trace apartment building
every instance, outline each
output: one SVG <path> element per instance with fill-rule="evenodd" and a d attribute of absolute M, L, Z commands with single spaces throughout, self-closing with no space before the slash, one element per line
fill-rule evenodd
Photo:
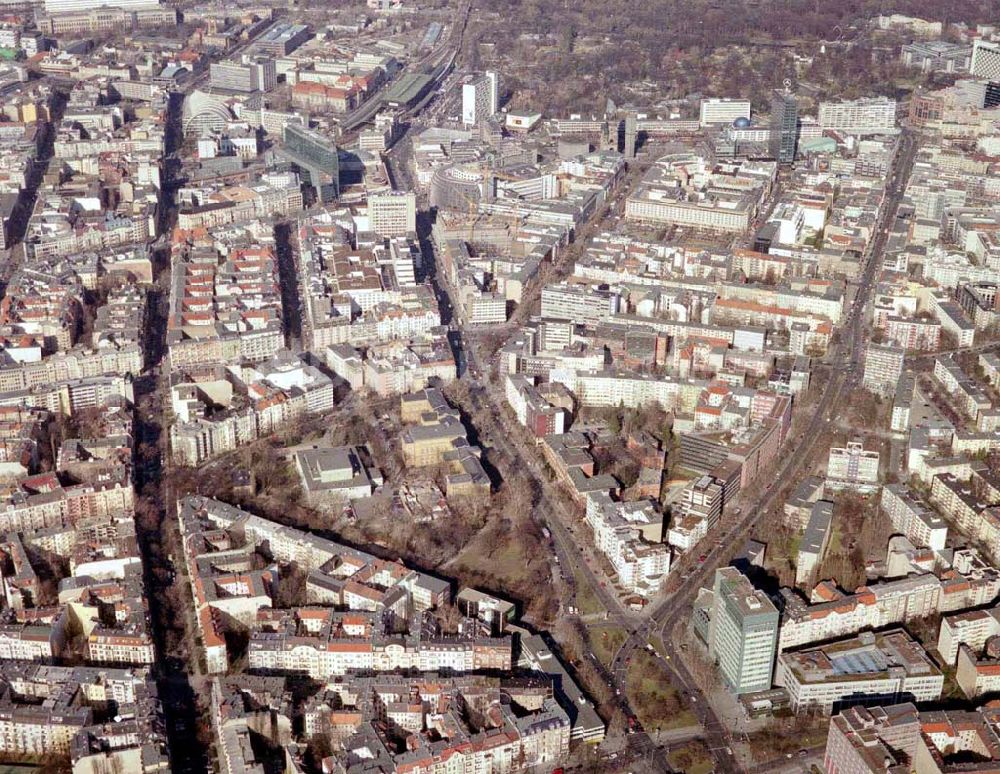
<path fill-rule="evenodd" d="M 886 323 L 886 338 L 898 346 L 908 350 L 933 351 L 940 348 L 942 325 L 939 321 L 895 316 L 890 316 Z"/>
<path fill-rule="evenodd" d="M 905 577 L 864 586 L 851 594 L 846 594 L 829 583 L 820 584 L 813 591 L 811 604 L 789 590 L 782 590 L 784 604 L 778 650 L 782 651 L 824 640 L 848 636 L 866 629 L 877 629 L 938 613 L 962 609 L 989 602 L 1000 589 L 1000 577 L 991 569 L 955 573 L 953 577 L 940 578 L 930 572 L 920 571 Z"/>
<path fill-rule="evenodd" d="M 897 104 L 895 100 L 881 97 L 838 102 L 820 102 L 818 110 L 818 123 L 823 130 L 833 130 L 844 134 L 857 135 L 883 134 L 895 131 Z"/>
<path fill-rule="evenodd" d="M 827 468 L 827 487 L 834 490 L 843 489 L 851 489 L 863 493 L 873 492 L 878 489 L 880 453 L 866 450 L 860 440 L 848 442 L 847 447 L 835 447 L 830 450 Z"/>
<path fill-rule="evenodd" d="M 1000 509 L 996 505 L 997 500 L 990 492 L 988 487 L 977 489 L 974 481 L 961 479 L 948 472 L 932 476 L 930 500 L 947 519 L 967 538 L 980 541 L 991 558 L 1000 557 Z"/>
<path fill-rule="evenodd" d="M 197 465 L 217 454 L 232 450 L 255 439 L 270 435 L 298 419 L 309 415 L 320 416 L 330 413 L 334 407 L 334 382 L 316 367 L 307 363 L 304 356 L 281 349 L 271 359 L 252 367 L 204 367 L 198 380 L 186 381 L 179 375 L 169 394 L 175 421 L 170 427 L 171 454 L 179 464 Z"/>
<path fill-rule="evenodd" d="M 1000 634 L 1000 608 L 995 607 L 987 610 L 971 610 L 943 617 L 941 621 L 937 645 L 938 651 L 945 662 L 953 666 L 957 664 L 960 646 L 965 645 L 978 654 L 992 638 Z"/>
<path fill-rule="evenodd" d="M 808 522 L 800 541 L 796 561 L 796 573 L 795 584 L 810 586 L 828 548 L 832 534 L 831 527 L 834 504 L 830 501 L 820 500 L 813 504 Z"/>
<path fill-rule="evenodd" d="M 945 550 L 948 531 L 948 525 L 938 513 L 929 507 L 905 484 L 888 484 L 882 488 L 880 506 L 892 522 L 893 528 L 902 534 L 916 546 L 930 548 L 934 550 Z"/>
<path fill-rule="evenodd" d="M 936 356 L 933 374 L 945 391 L 950 394 L 958 408 L 971 419 L 973 423 L 978 423 L 981 414 L 989 411 L 993 408 L 993 404 L 986 392 L 977 382 L 966 373 L 951 354 Z"/>
<path fill-rule="evenodd" d="M 651 500 L 625 503 L 613 501 L 607 492 L 592 492 L 587 495 L 586 522 L 592 529 L 595 545 L 608 559 L 615 568 L 619 583 L 627 593 L 650 597 L 658 592 L 670 569 L 671 552 L 669 546 L 663 543 L 663 515 L 657 512 Z"/>
<path fill-rule="evenodd" d="M 708 98 L 701 100 L 699 108 L 699 122 L 701 126 L 730 125 L 742 120 L 748 123 L 751 117 L 751 104 L 749 100 L 730 98 Z"/>
<path fill-rule="evenodd" d="M 874 774 L 888 770 L 898 765 L 908 767 L 915 758 L 922 734 L 921 714 L 911 702 L 893 705 L 869 707 L 859 706 L 850 707 L 831 718 L 822 768 L 829 774 Z M 929 715 L 939 715 L 944 713 L 925 713 Z"/>
<path fill-rule="evenodd" d="M 863 379 L 863 387 L 883 397 L 888 397 L 892 396 L 903 373 L 905 357 L 905 350 L 899 347 L 881 345 L 870 343 L 867 348 L 865 358 L 865 367 Z"/>
<path fill-rule="evenodd" d="M 484 692 L 480 684 L 462 683 L 460 677 L 441 681 L 436 685 L 425 681 L 399 685 L 383 681 L 370 687 L 361 684 L 342 692 L 341 702 L 354 712 L 341 713 L 346 731 L 342 755 L 348 760 L 367 758 L 385 772 L 402 772 L 412 769 L 440 774 L 456 766 L 468 771 L 490 770 L 498 774 L 509 774 L 523 769 L 526 761 L 536 761 L 539 766 L 551 767 L 563 760 L 569 749 L 571 722 L 568 715 L 555 700 L 511 683 Z M 385 733 L 385 716 L 409 731 L 410 744 L 405 752 L 398 752 Z M 463 708 L 471 705 L 485 707 L 485 723 L 469 723 Z M 510 702 L 500 700 L 501 695 L 510 695 Z"/>
<path fill-rule="evenodd" d="M 505 393 L 508 404 L 512 409 L 520 424 L 525 427 L 538 439 L 548 435 L 564 433 L 569 419 L 571 406 L 557 405 L 544 396 L 534 377 L 516 375 L 512 376 L 508 375 L 505 382 Z M 554 398 L 553 390 L 546 388 L 546 394 Z"/>
<path fill-rule="evenodd" d="M 451 600 L 448 583 L 411 570 L 399 563 L 383 561 L 334 542 L 253 516 L 237 508 L 203 497 L 186 497 L 178 503 L 184 549 L 199 626 L 210 671 L 216 673 L 228 670 L 228 653 L 217 613 L 225 612 L 251 628 L 250 663 L 256 668 L 294 672 L 306 670 L 319 680 L 357 669 L 388 671 L 400 669 L 471 671 L 481 669 L 510 669 L 511 659 L 510 639 L 478 635 L 439 635 L 424 613 Z M 252 566 L 252 555 L 263 545 L 275 562 L 298 564 L 307 573 L 306 598 L 311 605 L 286 610 L 272 609 L 273 570 L 227 570 Z M 204 535 L 218 531 L 240 531 L 246 541 L 224 553 L 230 562 L 222 566 L 214 560 L 218 550 Z M 406 634 L 395 631 L 401 621 L 406 623 Z"/>

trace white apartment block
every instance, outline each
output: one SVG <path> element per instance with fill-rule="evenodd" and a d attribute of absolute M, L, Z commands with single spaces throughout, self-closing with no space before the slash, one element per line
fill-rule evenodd
<path fill-rule="evenodd" d="M 915 546 L 941 550 L 945 548 L 948 530 L 947 522 L 933 510 L 917 499 L 914 493 L 905 484 L 889 484 L 882 489 L 880 506 L 892 522 L 893 528 L 903 534 Z"/>
<path fill-rule="evenodd" d="M 616 503 L 606 492 L 589 493 L 587 500 L 587 523 L 593 530 L 595 545 L 609 560 L 617 571 L 620 584 L 628 591 L 648 598 L 656 593 L 669 571 L 671 555 L 669 546 L 660 542 L 663 529 L 662 515 L 653 510 L 651 502 Z"/>
<path fill-rule="evenodd" d="M 893 396 L 897 384 L 903 372 L 905 357 L 905 349 L 888 345 L 869 344 L 865 357 L 865 367 L 863 379 L 863 387 L 883 397 Z"/>
<path fill-rule="evenodd" d="M 824 640 L 852 635 L 865 629 L 875 629 L 938 613 L 945 609 L 942 581 L 932 574 L 928 573 L 864 587 L 857 593 L 850 595 L 836 595 L 830 600 L 810 605 L 789 591 L 786 595 L 786 601 L 778 648 L 779 652 Z M 963 607 L 991 600 L 998 589 L 994 586 L 978 587 L 979 595 L 971 594 L 960 601 Z"/>
<path fill-rule="evenodd" d="M 1000 634 L 1000 607 L 987 610 L 976 610 L 963 612 L 942 618 L 939 633 L 937 648 L 941 656 L 948 664 L 955 665 L 957 661 L 960 645 L 966 645 L 978 653 L 984 648 L 988 640 Z"/>
<path fill-rule="evenodd" d="M 876 451 L 866 451 L 860 441 L 851 441 L 843 448 L 831 447 L 827 469 L 827 486 L 833 489 L 854 489 L 862 493 L 871 492 L 878 488 L 880 454 Z"/>
<path fill-rule="evenodd" d="M 893 131 L 895 127 L 897 104 L 895 100 L 881 97 L 840 102 L 820 102 L 817 122 L 823 130 L 832 130 L 852 135 L 881 134 Z"/>
<path fill-rule="evenodd" d="M 724 98 L 710 98 L 701 100 L 700 107 L 700 126 L 721 125 L 729 125 L 740 119 L 750 120 L 751 114 L 751 104 L 749 100 Z"/>
<path fill-rule="evenodd" d="M 815 573 L 826 554 L 832 534 L 831 528 L 833 511 L 833 502 L 821 500 L 813 504 L 810 517 L 807 526 L 800 542 L 796 560 L 796 585 L 811 584 Z"/>
<path fill-rule="evenodd" d="M 572 285 L 567 283 L 545 286 L 541 292 L 541 317 L 569 321 L 574 323 L 595 326 L 620 311 L 621 299 L 617 293 L 589 286 Z"/>
<path fill-rule="evenodd" d="M 659 379 L 647 374 L 609 371 L 579 372 L 566 368 L 557 368 L 550 372 L 550 381 L 564 384 L 577 398 L 581 405 L 598 407 L 621 406 L 634 409 L 655 401 L 668 410 L 693 411 L 706 385 L 705 381 L 667 377 Z"/>

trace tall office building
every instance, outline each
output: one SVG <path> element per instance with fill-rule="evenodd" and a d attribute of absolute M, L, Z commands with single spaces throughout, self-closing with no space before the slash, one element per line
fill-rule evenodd
<path fill-rule="evenodd" d="M 770 155 L 780 163 L 794 163 L 798 136 L 798 106 L 793 94 L 783 91 L 776 91 L 771 100 L 771 122 Z"/>
<path fill-rule="evenodd" d="M 779 611 L 764 593 L 754 588 L 748 579 L 734 567 L 716 569 L 709 632 L 709 655 L 715 659 L 728 690 L 737 695 L 771 688 L 779 624 Z"/>
<path fill-rule="evenodd" d="M 624 129 L 624 154 L 626 158 L 634 158 L 636 154 L 637 140 L 638 131 L 637 126 L 637 114 L 631 111 L 626 115 Z"/>
<path fill-rule="evenodd" d="M 326 202 L 336 199 L 339 194 L 339 157 L 338 150 L 334 142 L 315 131 L 296 124 L 289 123 L 285 126 L 283 135 L 284 145 L 282 152 L 300 171 L 304 183 L 314 188 L 319 201 Z"/>
<path fill-rule="evenodd" d="M 416 230 L 416 198 L 413 192 L 390 191 L 369 196 L 368 201 L 369 226 L 371 231 L 381 237 L 403 236 Z"/>
<path fill-rule="evenodd" d="M 478 124 L 497 113 L 499 108 L 499 84 L 497 72 L 488 72 L 463 85 L 462 96 L 462 120 L 465 125 L 470 126 Z"/>
<path fill-rule="evenodd" d="M 986 86 L 984 98 L 984 109 L 990 109 L 1000 107 L 1000 81 L 989 81 Z"/>
<path fill-rule="evenodd" d="M 978 39 L 974 41 L 970 69 L 970 73 L 974 76 L 996 82 L 1000 82 L 1000 44 Z"/>
<path fill-rule="evenodd" d="M 240 92 L 267 92 L 273 90 L 277 84 L 277 77 L 275 61 L 268 57 L 260 57 L 242 62 L 229 61 L 211 64 L 210 69 L 211 87 Z"/>

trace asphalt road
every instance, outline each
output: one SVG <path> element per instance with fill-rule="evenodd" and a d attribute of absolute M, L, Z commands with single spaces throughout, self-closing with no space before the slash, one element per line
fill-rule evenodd
<path fill-rule="evenodd" d="M 742 507 L 743 519 L 734 526 L 723 526 L 725 537 L 709 551 L 704 562 L 694 570 L 675 592 L 639 616 L 624 609 L 617 597 L 580 557 L 583 552 L 566 526 L 573 518 L 560 502 L 554 501 L 536 452 L 522 448 L 501 430 L 492 434 L 491 441 L 515 472 L 526 474 L 534 482 L 540 513 L 553 538 L 553 549 L 573 590 L 579 577 L 608 611 L 608 619 L 631 633 L 607 670 L 594 660 L 618 695 L 620 707 L 626 714 L 633 714 L 625 695 L 628 665 L 636 648 L 646 646 L 651 636 L 657 633 L 667 648 L 666 659 L 656 655 L 676 686 L 690 698 L 689 707 L 704 728 L 704 738 L 712 752 L 717 772 L 740 770 L 731 752 L 727 730 L 703 695 L 673 640 L 674 626 L 690 617 L 691 600 L 733 546 L 745 537 L 779 494 L 770 484 Z M 833 369 L 809 423 L 792 439 L 773 481 L 791 481 L 812 457 L 822 429 L 838 412 L 851 386 L 859 382 L 865 343 L 864 332 L 865 311 L 875 285 L 878 268 L 914 156 L 916 147 L 911 135 L 904 135 L 888 185 L 874 240 L 870 244 L 862 277 L 853 303 L 848 312 L 836 358 L 839 367 Z M 505 399 L 496 385 L 476 382 L 471 391 L 475 408 L 483 414 L 502 418 Z M 643 753 L 661 748 L 646 733 L 638 733 L 629 737 L 629 751 Z M 462 348 L 471 373 L 486 374 L 489 370 L 479 361 L 475 346 Z M 437 281 L 446 286 L 443 276 Z"/>
<path fill-rule="evenodd" d="M 529 475 L 537 488 L 541 515 L 553 536 L 553 548 L 561 564 L 575 572 L 607 609 L 609 619 L 631 633 L 606 672 L 611 685 L 617 690 L 622 711 L 631 713 L 625 694 L 628 667 L 636 648 L 645 647 L 651 636 L 658 633 L 667 650 L 660 662 L 676 686 L 689 696 L 689 707 L 705 730 L 703 736 L 714 757 L 716 772 L 727 772 L 740 770 L 731 752 L 728 730 L 705 699 L 673 640 L 673 628 L 689 618 L 693 596 L 707 582 L 732 547 L 744 539 L 780 493 L 770 484 L 743 501 L 742 512 L 746 514 L 736 525 L 729 523 L 721 527 L 723 538 L 707 553 L 706 558 L 672 594 L 661 599 L 640 616 L 627 611 L 585 562 L 579 560 L 581 550 L 565 524 L 569 519 L 561 502 L 554 502 L 535 452 L 522 448 L 503 431 L 492 434 L 493 444 L 515 470 Z M 916 151 L 916 141 L 911 134 L 904 134 L 890 175 L 874 238 L 870 244 L 858 289 L 843 325 L 841 339 L 832 356 L 830 373 L 813 414 L 783 449 L 782 462 L 770 481 L 789 481 L 797 477 L 814 454 L 822 429 L 834 418 L 860 380 L 864 350 L 866 310 L 877 281 L 879 265 Z M 491 410 L 496 418 L 502 417 L 504 399 L 496 385 L 475 382 L 472 393 L 476 407 Z M 629 737 L 629 751 L 642 754 L 662 748 L 646 734 L 640 732 Z M 463 350 L 472 373 L 487 374 L 486 364 L 480 362 L 474 346 Z"/>
<path fill-rule="evenodd" d="M 688 620 L 693 598 L 736 544 L 746 538 L 780 492 L 770 484 L 741 498 L 742 520 L 720 526 L 721 537 L 679 587 L 640 614 L 625 609 L 618 598 L 585 560 L 586 553 L 568 526 L 577 520 L 549 483 L 535 450 L 525 448 L 518 438 L 502 431 L 505 398 L 498 386 L 483 379 L 489 370 L 469 341 L 476 333 L 458 325 L 458 344 L 467 366 L 465 378 L 472 374 L 471 399 L 478 412 L 496 422 L 489 440 L 509 471 L 520 474 L 531 480 L 540 517 L 551 533 L 554 556 L 570 595 L 578 593 L 582 582 L 608 611 L 608 619 L 630 633 L 608 669 L 593 659 L 619 697 L 620 709 L 632 716 L 625 694 L 628 667 L 636 648 L 643 647 L 657 634 L 666 646 L 666 658 L 656 655 L 674 683 L 689 697 L 689 707 L 703 727 L 703 737 L 714 756 L 716 772 L 738 771 L 739 767 L 731 753 L 729 732 L 704 697 L 673 640 L 674 627 Z M 770 481 L 794 481 L 817 450 L 816 445 L 826 424 L 832 420 L 860 382 L 865 340 L 865 320 L 885 248 L 916 152 L 916 137 L 904 131 L 892 167 L 874 237 L 869 246 L 857 291 L 842 326 L 840 342 L 827 362 L 829 374 L 813 414 L 785 445 L 780 466 Z M 658 757 L 660 770 L 670 770 L 662 754 L 670 744 L 669 737 L 661 744 L 642 731 L 629 737 L 629 753 Z M 412 185 L 402 138 L 386 159 L 392 181 Z M 442 273 L 434 277 L 441 299 L 449 304 L 454 295 Z M 774 763 L 789 771 L 801 762 Z"/>
<path fill-rule="evenodd" d="M 770 481 L 793 481 L 812 457 L 824 426 L 836 416 L 853 389 L 859 386 L 864 352 L 866 309 L 876 284 L 882 257 L 916 153 L 917 144 L 914 136 L 904 132 L 889 179 L 874 238 L 870 244 L 859 286 L 843 327 L 844 334 L 833 359 L 834 368 L 823 389 L 822 395 L 807 425 L 796 434 L 782 454 L 784 462 Z M 647 620 L 634 631 L 616 656 L 612 666 L 616 680 L 623 686 L 629 661 L 636 648 L 644 646 L 651 635 L 658 634 L 664 643 L 668 658 L 661 663 L 678 685 L 697 699 L 691 708 L 706 729 L 706 740 L 714 751 L 717 772 L 736 771 L 737 766 L 726 750 L 730 742 L 726 730 L 700 691 L 684 661 L 684 654 L 676 648 L 672 634 L 675 626 L 688 620 L 691 610 L 691 601 L 733 547 L 745 538 L 778 496 L 780 489 L 769 483 L 756 500 L 742 505 L 743 519 L 733 528 L 727 528 L 728 539 L 713 547 L 700 567 L 672 594 L 654 606 Z"/>

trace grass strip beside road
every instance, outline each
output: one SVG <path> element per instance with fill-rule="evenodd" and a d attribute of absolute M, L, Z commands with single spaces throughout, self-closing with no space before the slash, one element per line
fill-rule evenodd
<path fill-rule="evenodd" d="M 615 656 L 627 638 L 627 633 L 621 626 L 611 624 L 588 627 L 592 650 L 596 656 L 606 667 L 610 667 Z"/>
<path fill-rule="evenodd" d="M 600 601 L 588 583 L 582 572 L 577 569 L 574 573 L 576 584 L 576 604 L 578 608 L 580 616 L 599 615 L 607 612 L 605 607 Z"/>
<path fill-rule="evenodd" d="M 629 702 L 648 733 L 695 725 L 699 722 L 694 714 L 685 708 L 681 694 L 671 682 L 669 676 L 659 661 L 645 650 L 637 650 L 628 666 L 626 681 L 626 691 Z"/>

